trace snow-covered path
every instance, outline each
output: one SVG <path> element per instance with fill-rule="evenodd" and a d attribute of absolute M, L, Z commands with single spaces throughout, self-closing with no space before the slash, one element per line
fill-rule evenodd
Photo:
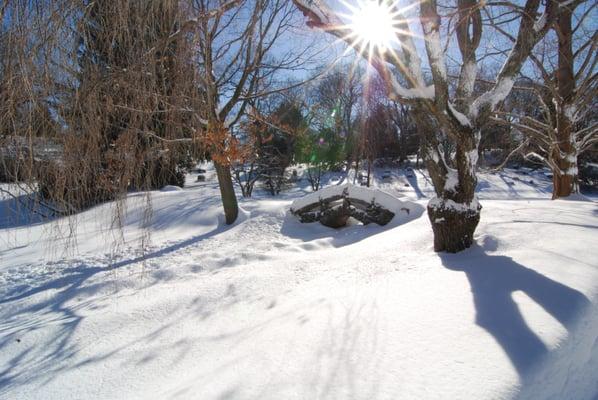
<path fill-rule="evenodd" d="M 0 269 L 0 399 L 152 398 L 229 399 L 592 399 L 598 392 L 595 374 L 598 364 L 598 206 L 590 201 L 548 201 L 544 185 L 500 185 L 501 177 L 488 175 L 482 179 L 483 213 L 475 247 L 457 255 L 438 255 L 432 251 L 432 234 L 425 213 L 405 225 L 355 226 L 336 231 L 316 224 L 302 225 L 286 212 L 292 199 L 301 194 L 295 191 L 283 197 L 241 201 L 244 212 L 237 224 L 227 228 L 219 222 L 220 209 L 215 184 L 194 185 L 183 191 L 152 194 L 154 216 L 150 230 L 152 241 L 141 258 L 136 258 L 137 240 L 149 231 L 137 228 L 142 219 L 143 197 L 129 200 L 124 244 L 114 252 L 109 231 L 95 222 L 102 216 L 106 226 L 110 213 L 106 205 L 79 215 L 77 254 L 67 256 L 47 250 L 49 223 L 2 231 Z M 391 188 L 411 198 L 421 197 L 401 181 Z M 421 194 L 429 193 L 429 186 L 416 175 Z"/>

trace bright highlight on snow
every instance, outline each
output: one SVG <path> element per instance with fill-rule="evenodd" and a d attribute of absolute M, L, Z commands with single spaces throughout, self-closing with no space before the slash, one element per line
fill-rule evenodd
<path fill-rule="evenodd" d="M 367 46 L 371 52 L 374 48 L 382 52 L 386 51 L 396 39 L 396 28 L 397 16 L 391 5 L 383 1 L 376 0 L 372 1 L 359 2 L 357 7 L 350 7 L 352 12 L 350 28 L 354 31 L 357 40 L 363 48 Z"/>

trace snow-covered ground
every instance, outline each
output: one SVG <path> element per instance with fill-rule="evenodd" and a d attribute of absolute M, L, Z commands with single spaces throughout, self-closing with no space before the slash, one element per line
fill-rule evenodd
<path fill-rule="evenodd" d="M 540 173 L 512 170 L 495 174 L 481 173 L 479 195 L 484 208 L 474 247 L 455 256 L 432 252 L 432 232 L 423 208 L 432 193 L 429 181 L 421 171 L 393 170 L 388 175 L 383 169 L 376 172 L 375 187 L 420 205 L 418 217 L 404 224 L 392 223 L 384 227 L 353 225 L 338 231 L 316 224 L 300 224 L 288 211 L 292 201 L 305 193 L 306 182 L 277 198 L 258 193 L 255 199 L 241 199 L 242 212 L 238 222 L 228 228 L 222 222 L 219 194 L 211 169 L 206 183 L 195 183 L 190 175 L 185 190 L 132 194 L 122 206 L 127 209 L 122 221 L 113 220 L 115 204 L 102 205 L 77 216 L 75 220 L 43 221 L 9 217 L 6 209 L 14 204 L 9 198 L 0 203 L 0 399 L 11 399 L 329 399 L 597 399 L 598 390 L 598 204 L 592 201 L 550 200 L 550 182 Z M 326 184 L 345 183 L 339 176 L 329 176 Z M 150 216 L 144 211 L 149 200 L 153 209 Z M 122 236 L 111 225 L 123 224 Z"/>

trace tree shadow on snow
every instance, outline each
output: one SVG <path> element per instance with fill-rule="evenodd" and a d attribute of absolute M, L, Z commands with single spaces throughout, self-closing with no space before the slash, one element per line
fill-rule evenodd
<path fill-rule="evenodd" d="M 7 198 L 0 200 L 0 229 L 14 229 L 48 222 L 56 218 L 48 208 L 41 204 L 35 195 L 27 194 L 22 194 L 11 198 Z"/>
<path fill-rule="evenodd" d="M 200 242 L 234 227 L 219 221 L 218 227 L 205 233 L 137 257 L 113 263 L 107 260 L 108 265 L 91 265 L 83 261 L 74 266 L 61 269 L 52 277 L 35 286 L 20 285 L 5 291 L 0 299 L 0 354 L 11 346 L 20 348 L 0 369 L 0 397 L 14 387 L 32 379 L 30 375 L 32 371 L 38 371 L 34 375 L 36 380 L 44 378 L 46 382 L 53 379 L 56 372 L 69 367 L 61 366 L 61 361 L 70 359 L 80 350 L 72 338 L 85 316 L 78 312 L 87 307 L 94 307 L 93 300 L 86 299 L 112 284 L 112 279 L 97 281 L 91 279 L 98 274 L 111 272 L 127 266 L 160 257 Z M 21 338 L 47 325 L 49 321 L 57 327 L 46 339 L 43 346 L 33 343 L 25 343 Z M 39 294 L 45 294 L 39 301 L 20 307 L 12 305 Z M 154 274 L 157 280 L 165 280 L 163 276 Z"/>
<path fill-rule="evenodd" d="M 526 323 L 517 305 L 511 295 L 517 291 L 523 292 L 568 329 L 574 324 L 578 315 L 589 304 L 589 300 L 580 292 L 545 276 L 516 262 L 510 257 L 487 254 L 483 248 L 476 245 L 464 253 L 454 255 L 440 254 L 443 265 L 450 270 L 464 272 L 469 281 L 476 311 L 476 323 L 490 333 L 507 354 L 520 376 L 527 372 L 548 352 L 548 348 Z"/>
<path fill-rule="evenodd" d="M 417 174 L 414 169 L 408 171 L 403 169 L 399 170 L 416 194 L 418 199 L 427 198 L 426 194 L 422 190 L 419 185 Z M 423 179 L 427 180 L 423 172 L 421 175 Z"/>
<path fill-rule="evenodd" d="M 221 222 L 217 227 L 209 232 L 186 239 L 158 249 L 157 250 L 144 253 L 136 257 L 116 262 L 106 261 L 107 265 L 103 266 L 96 265 L 91 266 L 84 263 L 71 268 L 66 269 L 54 279 L 45 282 L 39 286 L 25 289 L 20 285 L 4 293 L 4 298 L 0 299 L 0 305 L 20 300 L 48 290 L 68 288 L 70 290 L 74 287 L 79 287 L 90 278 L 98 273 L 112 271 L 138 263 L 140 263 L 164 256 L 193 245 L 195 245 L 218 234 L 222 233 L 232 228 L 237 225 L 225 225 Z"/>

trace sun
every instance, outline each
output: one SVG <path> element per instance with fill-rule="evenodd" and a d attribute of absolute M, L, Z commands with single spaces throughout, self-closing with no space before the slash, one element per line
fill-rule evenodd
<path fill-rule="evenodd" d="M 352 11 L 350 18 L 351 20 L 350 27 L 354 34 L 356 41 L 360 42 L 364 47 L 375 48 L 380 51 L 384 51 L 390 48 L 397 39 L 396 36 L 397 31 L 396 26 L 396 12 L 388 2 L 383 0 L 365 0 L 359 2 L 358 7 L 351 7 Z"/>

